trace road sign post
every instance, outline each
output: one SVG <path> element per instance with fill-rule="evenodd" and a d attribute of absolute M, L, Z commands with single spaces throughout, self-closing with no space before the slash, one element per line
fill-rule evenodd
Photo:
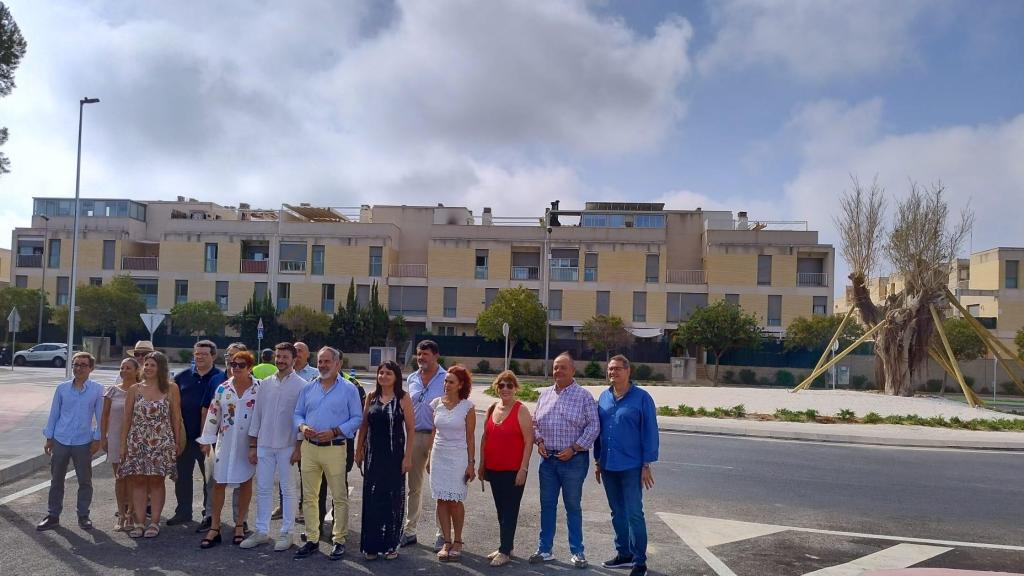
<path fill-rule="evenodd" d="M 11 369 L 13 372 L 15 363 L 14 360 L 14 355 L 17 351 L 16 346 L 16 335 L 20 328 L 20 315 L 16 306 L 13 306 L 12 309 L 7 318 L 8 327 L 12 335 L 11 362 Z"/>
<path fill-rule="evenodd" d="M 154 342 L 154 333 L 165 317 L 165 314 L 155 313 L 141 313 L 140 316 L 150 335 L 150 342 Z"/>
<path fill-rule="evenodd" d="M 257 327 L 257 337 L 258 341 L 257 346 L 257 359 L 259 359 L 260 354 L 262 350 L 261 342 L 264 337 L 264 324 L 262 318 L 260 318 Z"/>
<path fill-rule="evenodd" d="M 504 370 L 508 370 L 509 360 L 509 351 L 508 340 L 509 332 L 510 328 L 508 323 L 504 322 L 502 326 L 502 332 L 505 339 L 504 369 Z"/>

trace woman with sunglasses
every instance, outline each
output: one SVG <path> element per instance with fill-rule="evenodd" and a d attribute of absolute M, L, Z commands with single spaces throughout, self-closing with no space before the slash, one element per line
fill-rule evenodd
<path fill-rule="evenodd" d="M 119 476 L 118 472 L 121 464 L 121 433 L 124 423 L 125 403 L 129 390 L 141 380 L 141 363 L 131 356 L 121 361 L 118 382 L 107 388 L 104 394 L 104 404 L 101 425 L 103 440 L 103 448 L 107 455 L 107 460 L 111 462 L 115 481 L 115 497 L 117 508 L 114 531 L 130 531 L 135 526 L 132 517 L 128 479 Z"/>
<path fill-rule="evenodd" d="M 493 388 L 499 399 L 488 409 L 480 449 L 479 478 L 490 483 L 499 521 L 500 537 L 499 548 L 487 556 L 491 559 L 491 566 L 502 566 L 510 562 L 521 503 L 528 471 L 534 438 L 532 419 L 527 407 L 515 398 L 519 385 L 516 375 L 510 370 L 505 370 L 494 379 Z"/>
<path fill-rule="evenodd" d="M 237 517 L 234 521 L 234 544 L 238 545 L 245 539 L 244 526 L 252 495 L 252 481 L 256 466 L 249 461 L 249 428 L 256 399 L 256 391 L 260 383 L 252 379 L 251 368 L 256 361 L 250 352 L 242 351 L 234 354 L 229 361 L 230 378 L 219 386 L 209 407 L 202 435 L 196 440 L 202 447 L 203 454 L 208 457 L 214 452 L 214 486 L 210 529 L 200 543 L 200 548 L 205 549 L 211 548 L 221 543 L 221 514 L 224 506 L 226 487 L 230 485 L 239 486 L 239 503 Z"/>

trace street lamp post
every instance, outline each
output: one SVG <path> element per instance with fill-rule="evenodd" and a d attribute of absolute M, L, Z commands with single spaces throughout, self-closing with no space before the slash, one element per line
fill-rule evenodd
<path fill-rule="evenodd" d="M 37 334 L 37 344 L 42 342 L 43 312 L 45 305 L 46 297 L 45 282 L 48 256 L 47 253 L 49 239 L 48 238 L 48 226 L 49 218 L 45 215 L 39 215 L 44 221 L 43 261 L 42 264 L 42 273 L 41 290 L 38 309 Z"/>
<path fill-rule="evenodd" d="M 70 281 L 70 292 L 68 310 L 67 357 L 65 364 L 67 378 L 71 378 L 71 366 L 72 362 L 75 320 L 77 273 L 77 261 L 78 257 L 77 246 L 79 231 L 79 217 L 80 207 L 79 203 L 80 189 L 80 179 L 82 132 L 83 111 L 86 104 L 92 104 L 101 102 L 98 98 L 86 97 L 80 100 L 80 111 L 78 131 L 75 195 L 74 222 L 72 241 L 72 263 Z"/>
<path fill-rule="evenodd" d="M 545 309 L 545 345 L 544 368 L 544 375 L 545 381 L 548 377 L 549 373 L 550 321 L 550 311 L 548 310 L 550 291 L 550 238 L 551 232 L 550 213 L 547 213 L 545 220 L 544 252 L 542 264 L 543 282 L 543 292 L 542 296 Z"/>

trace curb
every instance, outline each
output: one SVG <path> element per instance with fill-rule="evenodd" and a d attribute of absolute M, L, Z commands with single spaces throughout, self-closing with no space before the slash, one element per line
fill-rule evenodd
<path fill-rule="evenodd" d="M 40 454 L 24 457 L 10 465 L 0 468 L 0 486 L 4 485 L 32 474 L 39 470 L 44 468 L 49 464 L 50 456 L 44 453 Z"/>

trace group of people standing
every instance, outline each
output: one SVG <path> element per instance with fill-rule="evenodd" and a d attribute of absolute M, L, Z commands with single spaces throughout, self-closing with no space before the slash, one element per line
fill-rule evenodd
<path fill-rule="evenodd" d="M 159 536 L 166 477 L 174 479 L 177 504 L 168 526 L 192 521 L 193 473 L 197 465 L 205 477 L 201 549 L 222 543 L 222 510 L 232 487 L 233 543 L 247 549 L 268 543 L 277 480 L 282 526 L 273 548 L 280 552 L 292 547 L 299 498 L 306 530 L 295 558 L 312 557 L 319 549 L 327 486 L 332 495 L 333 522 L 331 560 L 344 556 L 348 527 L 348 470 L 354 462 L 363 474 L 361 550 L 366 560 L 397 558 L 400 547 L 417 543 L 425 478 L 429 473 L 431 498 L 436 502 L 435 548 L 439 561 L 461 560 L 468 485 L 477 479 L 490 484 L 499 523 L 499 547 L 488 556 L 493 567 L 511 562 L 520 507 L 534 450 L 540 456 L 539 475 L 541 518 L 537 551 L 528 557 L 531 564 L 551 561 L 559 495 L 564 506 L 572 565 L 588 567 L 583 542 L 581 494 L 593 451 L 595 480 L 604 485 L 615 531 L 616 556 L 602 564 L 606 567 L 632 567 L 634 576 L 646 574 L 646 532 L 641 492 L 654 486 L 651 464 L 658 459 L 658 435 L 653 399 L 630 381 L 629 360 L 617 355 L 608 364 L 609 387 L 596 400 L 574 380 L 574 360 L 565 352 L 553 362 L 554 386 L 543 390 L 533 415 L 516 396 L 520 383 L 512 371 L 500 372 L 491 384 L 498 400 L 486 409 L 479 449 L 476 442 L 477 412 L 469 398 L 473 376 L 464 366 L 441 367 L 436 342 L 421 340 L 416 347 L 417 370 L 404 381 L 400 365 L 390 360 L 377 367 L 375 387 L 368 393 L 342 370 L 342 353 L 328 346 L 317 353 L 315 369 L 308 364 L 309 350 L 303 343 L 282 343 L 261 354 L 262 364 L 241 344 L 231 344 L 226 355 L 227 374 L 214 366 L 216 344 L 203 340 L 194 345 L 194 364 L 171 380 L 166 356 L 141 341 L 122 362 L 118 382 L 105 390 L 89 377 L 96 361 L 87 353 L 77 353 L 71 362 L 75 377 L 57 387 L 46 429 L 46 452 L 53 455 L 48 515 L 36 528 L 43 531 L 59 525 L 67 467 L 73 462 L 79 482 L 78 515 L 81 527 L 90 528 L 91 456 L 105 449 L 116 479 L 117 517 L 115 527 L 135 538 Z M 255 480 L 256 530 L 249 533 L 247 520 Z M 301 482 L 298 492 L 292 470 L 297 465 Z M 265 370 L 271 358 L 275 372 Z"/>

